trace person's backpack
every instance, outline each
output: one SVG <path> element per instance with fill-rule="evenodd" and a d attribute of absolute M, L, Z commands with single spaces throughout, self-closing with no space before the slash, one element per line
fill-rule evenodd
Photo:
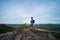
<path fill-rule="evenodd" d="M 33 23 L 35 23 L 35 20 L 33 20 Z"/>

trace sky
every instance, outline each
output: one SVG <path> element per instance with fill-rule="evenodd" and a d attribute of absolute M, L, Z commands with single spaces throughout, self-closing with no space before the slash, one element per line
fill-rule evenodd
<path fill-rule="evenodd" d="M 50 23 L 55 24 L 60 24 L 60 0 L 0 0 L 0 24 L 24 24 L 25 23 L 30 24 L 30 17 L 33 17 L 34 19 L 36 24 L 46 24 Z"/>

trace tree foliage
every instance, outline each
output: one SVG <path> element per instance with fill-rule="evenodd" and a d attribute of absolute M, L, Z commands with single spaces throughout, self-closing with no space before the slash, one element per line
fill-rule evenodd
<path fill-rule="evenodd" d="M 15 29 L 12 27 L 8 27 L 8 26 L 4 24 L 0 24 L 0 33 L 3 33 L 13 31 Z"/>

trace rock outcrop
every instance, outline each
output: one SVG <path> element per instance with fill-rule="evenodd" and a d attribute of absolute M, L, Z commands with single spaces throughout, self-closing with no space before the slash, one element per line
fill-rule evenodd
<path fill-rule="evenodd" d="M 50 33 L 41 31 L 39 32 L 33 32 L 30 30 L 23 30 L 16 32 L 12 32 L 1 34 L 0 35 L 0 40 L 57 40 L 57 39 L 53 37 Z"/>

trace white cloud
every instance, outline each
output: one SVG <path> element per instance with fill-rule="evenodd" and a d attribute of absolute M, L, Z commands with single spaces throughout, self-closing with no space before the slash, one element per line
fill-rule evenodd
<path fill-rule="evenodd" d="M 51 15 L 50 14 L 53 13 L 55 8 L 56 8 L 56 5 L 54 5 L 51 3 L 51 4 L 45 5 L 45 4 L 40 4 L 40 5 L 37 5 L 36 3 L 32 3 L 29 5 L 29 3 L 28 2 L 24 4 L 21 4 L 20 5 L 15 3 L 15 4 L 11 4 L 9 7 L 7 7 L 5 9 L 3 9 L 3 12 L 7 14 L 2 17 L 3 20 L 7 20 L 5 22 L 7 22 L 7 23 L 24 23 L 26 22 L 29 23 L 30 19 L 31 16 L 33 16 L 36 21 L 36 23 L 49 23 Z M 33 4 L 31 5 L 31 4 Z M 48 5 L 50 5 L 48 6 Z M 36 5 L 35 4 L 36 4 Z M 8 21 L 8 22 L 7 21 Z M 46 22 L 47 21 L 47 22 Z"/>

